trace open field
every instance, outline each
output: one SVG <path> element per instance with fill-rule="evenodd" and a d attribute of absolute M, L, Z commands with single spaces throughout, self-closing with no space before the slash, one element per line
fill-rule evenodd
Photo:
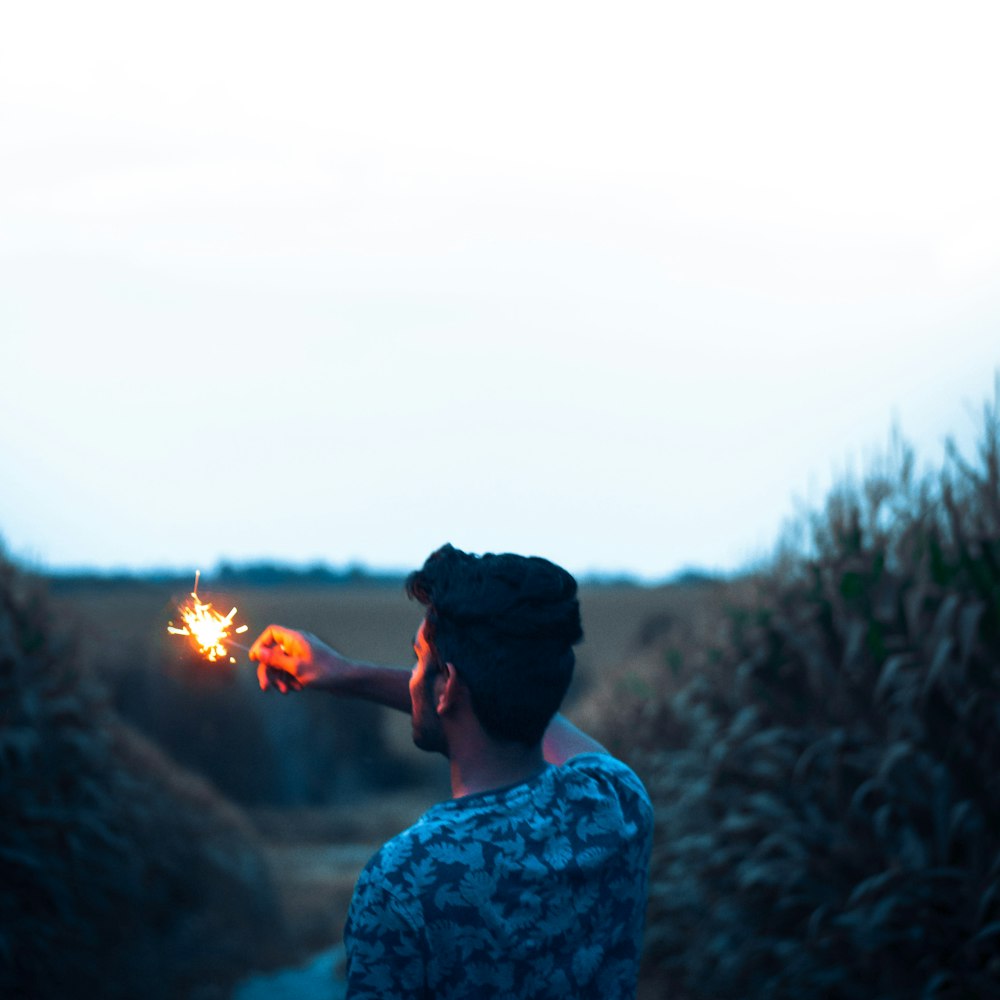
<path fill-rule="evenodd" d="M 223 612 L 238 607 L 237 621 L 251 626 L 241 640 L 247 644 L 271 622 L 312 631 L 349 656 L 387 665 L 409 666 L 412 659 L 411 642 L 423 610 L 399 588 L 364 585 L 353 587 L 250 587 L 239 590 L 214 590 L 209 581 L 199 586 L 199 596 Z M 135 671 L 176 672 L 192 662 L 187 640 L 167 634 L 166 625 L 187 595 L 161 586 L 145 583 L 86 590 L 58 590 L 51 597 L 60 627 L 78 639 L 81 660 L 116 687 L 124 685 Z M 565 706 L 570 715 L 612 678 L 616 678 L 642 654 L 642 648 L 680 616 L 697 613 L 704 595 L 681 587 L 589 586 L 580 589 L 585 638 L 577 648 L 577 669 Z M 242 651 L 234 650 L 238 664 L 197 664 L 207 683 L 238 685 L 246 698 L 254 696 L 254 667 Z M 389 750 L 409 759 L 424 774 L 428 763 L 412 750 L 408 720 L 393 712 L 380 712 L 379 728 Z M 588 722 L 594 723 L 593 712 L 583 709 Z M 193 710 L 198 696 L 192 693 L 190 706 Z"/>
<path fill-rule="evenodd" d="M 244 653 L 236 650 L 237 664 L 212 664 L 191 658 L 187 640 L 166 634 L 166 623 L 185 594 L 147 583 L 77 590 L 56 589 L 50 598 L 59 628 L 76 639 L 79 660 L 103 679 L 125 716 L 187 765 L 216 783 L 224 796 L 248 799 L 254 783 L 273 771 L 271 747 L 278 746 L 283 760 L 323 781 L 322 757 L 339 792 L 312 802 L 240 802 L 261 836 L 296 961 L 338 943 L 356 877 L 377 846 L 415 820 L 430 805 L 449 794 L 445 760 L 419 753 L 412 745 L 408 718 L 400 713 L 354 705 L 309 694 L 285 697 L 258 691 L 254 670 Z M 411 661 L 411 640 L 423 611 L 398 588 L 379 586 L 335 587 L 284 586 L 217 591 L 207 581 L 198 594 L 224 612 L 237 605 L 239 622 L 248 624 L 247 644 L 270 622 L 311 630 L 353 657 L 406 667 Z M 624 677 L 671 680 L 659 654 L 646 663 L 644 649 L 663 632 L 694 613 L 699 600 L 682 587 L 593 586 L 580 590 L 586 640 L 577 648 L 578 668 L 566 705 L 567 714 L 590 728 L 600 727 L 600 715 Z M 377 788 L 333 775 L 336 769 L 376 753 L 367 743 L 375 743 L 388 771 L 399 770 L 399 780 Z M 330 731 L 345 732 L 361 718 L 370 730 L 329 751 Z M 312 755 L 310 745 L 327 748 Z"/>
<path fill-rule="evenodd" d="M 214 590 L 209 581 L 199 586 L 199 597 L 210 600 L 219 611 L 238 606 L 237 620 L 251 627 L 244 638 L 247 642 L 272 621 L 314 632 L 347 655 L 380 663 L 408 666 L 411 659 L 411 640 L 423 614 L 420 605 L 409 601 L 401 589 L 378 586 L 336 587 L 285 587 Z M 98 589 L 59 589 L 50 596 L 60 625 L 79 636 L 84 657 L 103 672 L 127 668 L 129 653 L 148 661 L 151 655 L 168 662 L 183 655 L 183 641 L 166 633 L 167 620 L 176 617 L 175 606 L 188 595 L 155 584 L 139 583 Z M 579 591 L 586 639 L 577 649 L 577 676 L 573 691 L 580 691 L 596 680 L 602 670 L 623 660 L 641 641 L 644 629 L 662 619 L 673 600 L 687 591 L 678 587 L 586 586 Z"/>
<path fill-rule="evenodd" d="M 770 566 L 740 580 L 648 589 L 593 587 L 582 593 L 587 638 L 566 713 L 636 769 L 654 801 L 655 821 L 640 996 L 711 1000 L 835 995 L 839 997 L 1000 996 L 1000 804 L 997 786 L 1000 607 L 1000 407 L 993 405 L 975 466 L 953 455 L 938 476 L 918 476 L 907 448 L 863 480 L 838 486 L 795 542 L 787 538 Z M 124 999 L 160 982 L 164 999 L 197 982 L 200 1000 L 218 1000 L 253 969 L 286 968 L 316 955 L 328 975 L 356 873 L 372 851 L 448 791 L 443 761 L 413 750 L 405 715 L 323 695 L 262 696 L 248 663 L 209 665 L 164 631 L 180 594 L 148 582 L 95 580 L 86 589 L 55 582 L 48 603 L 20 573 L 0 561 L 0 636 L 6 644 L 0 686 L 7 701 L 2 743 L 11 893 L 0 895 L 21 981 L 113 977 Z M 213 593 L 209 582 L 201 590 L 225 610 L 235 603 L 254 632 L 273 619 L 311 629 L 353 655 L 406 666 L 419 609 L 384 586 L 264 587 Z M 65 893 L 88 873 L 78 899 Z"/>

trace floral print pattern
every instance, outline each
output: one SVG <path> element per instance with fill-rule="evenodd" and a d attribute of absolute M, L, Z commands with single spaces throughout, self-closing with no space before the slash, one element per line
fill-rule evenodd
<path fill-rule="evenodd" d="M 417 823 L 384 845 L 366 866 L 357 883 L 346 926 L 348 996 L 360 1000 L 426 998 L 500 1000 L 543 1000 L 568 997 L 613 1000 L 634 996 L 642 936 L 652 829 L 652 807 L 641 781 L 627 766 L 607 754 L 582 754 L 557 767 L 550 765 L 537 778 L 511 787 L 455 799 L 433 806 Z"/>

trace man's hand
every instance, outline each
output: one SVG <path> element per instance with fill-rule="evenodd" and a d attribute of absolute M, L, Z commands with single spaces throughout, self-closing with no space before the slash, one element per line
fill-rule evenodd
<path fill-rule="evenodd" d="M 347 658 L 310 633 L 271 624 L 254 642 L 249 652 L 250 659 L 258 663 L 257 676 L 262 691 L 274 686 L 282 693 L 305 688 L 321 689 L 333 694 L 356 697 L 410 713 L 412 708 L 409 690 L 410 671 L 378 666 Z"/>
<path fill-rule="evenodd" d="M 330 647 L 311 633 L 289 629 L 278 625 L 270 625 L 254 642 L 249 652 L 249 658 L 258 663 L 257 676 L 262 691 L 274 685 L 283 695 L 289 691 L 315 686 L 319 687 L 328 686 L 343 663 L 343 658 Z"/>

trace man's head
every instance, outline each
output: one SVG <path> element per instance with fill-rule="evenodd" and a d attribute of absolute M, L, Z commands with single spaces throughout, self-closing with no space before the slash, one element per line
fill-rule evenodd
<path fill-rule="evenodd" d="M 445 544 L 428 558 L 422 568 L 407 577 L 407 593 L 427 608 L 419 640 L 426 644 L 431 673 L 451 664 L 468 689 L 473 712 L 486 733 L 494 739 L 533 746 L 540 741 L 551 718 L 559 708 L 571 680 L 575 661 L 573 646 L 582 639 L 576 580 L 566 571 L 545 559 L 508 554 L 475 556 Z"/>

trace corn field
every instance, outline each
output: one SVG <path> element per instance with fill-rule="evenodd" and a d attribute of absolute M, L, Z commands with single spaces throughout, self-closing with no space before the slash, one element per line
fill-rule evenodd
<path fill-rule="evenodd" d="M 739 580 L 643 593 L 644 622 L 623 665 L 596 645 L 576 711 L 604 742 L 637 768 L 657 808 L 642 994 L 689 1000 L 823 997 L 831 1000 L 1000 997 L 1000 378 L 994 400 L 984 407 L 982 439 L 972 459 L 950 447 L 941 470 L 918 474 L 912 452 L 897 435 L 887 455 L 856 482 L 844 482 L 781 543 L 771 564 Z M 171 696 L 171 674 L 137 668 L 158 661 L 138 645 L 118 644 L 119 664 L 102 679 L 71 638 L 61 637 L 41 583 L 0 561 L 0 996 L 221 997 L 248 967 L 266 968 L 290 952 L 259 833 L 211 783 L 175 765 L 162 747 L 196 744 L 198 733 L 186 727 L 189 699 Z M 222 779 L 248 769 L 259 786 L 265 774 L 246 757 L 260 720 L 249 711 L 218 728 L 242 754 L 234 763 L 215 753 L 217 786 L 235 795 Z M 236 700 L 233 690 L 200 692 L 199 723 Z M 622 622 L 626 607 L 594 596 L 592 621 Z M 111 707 L 114 676 L 141 686 L 116 691 L 139 731 Z M 374 722 L 360 718 L 357 728 L 374 747 Z M 345 723 L 333 736 L 354 739 Z M 331 761 L 346 755 L 332 743 Z"/>
<path fill-rule="evenodd" d="M 634 699 L 620 714 L 615 728 L 624 751 L 647 781 L 657 809 L 644 978 L 665 996 L 685 998 L 963 998 L 1000 996 L 1000 378 L 995 401 L 984 408 L 984 429 L 975 460 L 968 461 L 951 445 L 941 471 L 917 476 L 913 454 L 897 436 L 888 455 L 859 482 L 841 484 L 754 581 L 755 599 L 729 608 L 719 644 L 698 651 L 702 663 L 675 695 Z M 680 662 L 683 652 L 664 642 L 663 667 Z"/>
<path fill-rule="evenodd" d="M 254 954 L 261 965 L 280 947 L 283 929 L 256 837 L 242 816 L 202 781 L 178 769 L 146 739 L 122 723 L 109 710 L 102 687 L 78 669 L 71 644 L 56 637 L 44 593 L 35 582 L 0 559 L 0 859 L 0 996 L 43 998 L 95 996 L 222 998 Z"/>

